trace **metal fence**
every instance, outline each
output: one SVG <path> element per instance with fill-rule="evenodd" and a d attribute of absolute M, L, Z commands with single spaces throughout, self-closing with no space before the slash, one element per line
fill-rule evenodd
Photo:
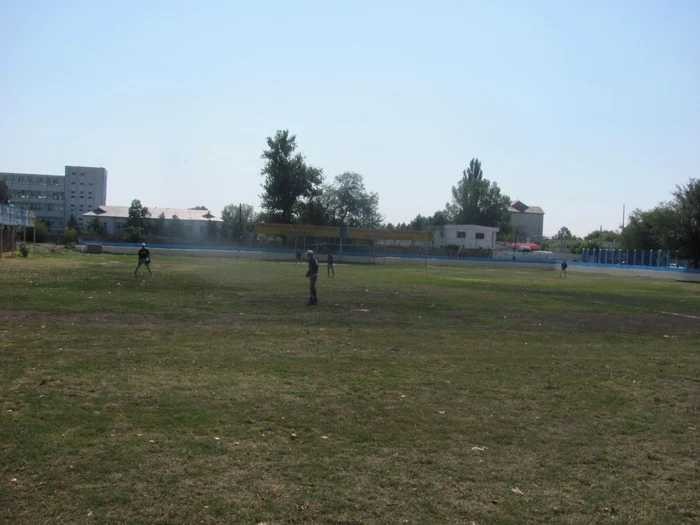
<path fill-rule="evenodd" d="M 585 249 L 581 254 L 581 261 L 587 263 L 611 265 L 647 267 L 666 268 L 692 268 L 693 264 L 691 260 L 679 258 L 670 251 L 652 250 L 590 249 Z"/>

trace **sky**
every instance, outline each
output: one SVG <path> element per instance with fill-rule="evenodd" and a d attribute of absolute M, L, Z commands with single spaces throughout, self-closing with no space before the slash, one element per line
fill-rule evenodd
<path fill-rule="evenodd" d="M 146 206 L 189 207 L 205 205 L 218 215 L 226 203 L 260 204 L 262 151 L 278 129 L 289 129 L 309 164 L 321 168 L 328 181 L 346 170 L 362 173 L 367 189 L 378 193 L 385 221 L 396 223 L 443 209 L 471 157 L 480 158 L 485 176 L 512 198 L 545 209 L 544 234 L 554 234 L 563 225 L 579 236 L 599 228 L 618 229 L 623 210 L 648 209 L 669 198 L 676 185 L 700 176 L 700 3 L 695 0 L 525 1 L 256 1 L 64 1 L 0 0 L 0 172 L 63 174 L 63 165 L 104 166 L 109 171 L 107 205 L 127 205 L 136 197 Z"/>

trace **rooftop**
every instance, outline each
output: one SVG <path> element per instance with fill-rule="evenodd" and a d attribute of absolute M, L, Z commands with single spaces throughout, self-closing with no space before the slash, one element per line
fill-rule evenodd
<path fill-rule="evenodd" d="M 544 215 L 545 213 L 541 207 L 535 206 L 526 206 L 523 202 L 518 200 L 519 201 L 513 201 L 509 207 L 507 212 L 514 213 L 520 213 L 539 214 Z"/>
<path fill-rule="evenodd" d="M 172 219 L 176 217 L 181 220 L 198 221 L 207 221 L 222 222 L 222 219 L 216 217 L 207 210 L 182 209 L 170 208 L 147 207 L 149 212 L 149 218 L 156 219 L 163 215 L 167 219 Z M 83 217 L 100 217 L 121 218 L 128 219 L 129 206 L 109 206 L 105 205 L 83 214 Z"/>

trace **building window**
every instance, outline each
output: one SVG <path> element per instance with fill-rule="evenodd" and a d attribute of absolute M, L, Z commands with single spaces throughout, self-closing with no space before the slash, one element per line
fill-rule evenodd
<path fill-rule="evenodd" d="M 475 235 L 475 239 L 479 240 L 483 240 L 485 238 L 485 234 L 483 233 L 476 233 Z"/>
<path fill-rule="evenodd" d="M 456 237 L 465 239 L 466 237 L 466 232 L 462 232 L 458 231 L 456 233 Z"/>

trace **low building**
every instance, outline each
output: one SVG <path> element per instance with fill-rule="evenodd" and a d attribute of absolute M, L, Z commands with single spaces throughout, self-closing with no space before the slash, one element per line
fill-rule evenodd
<path fill-rule="evenodd" d="M 32 211 L 53 231 L 63 231 L 72 213 L 75 217 L 79 226 L 83 228 L 82 214 L 106 203 L 107 181 L 107 169 L 100 167 L 65 166 L 63 175 L 50 175 L 15 173 L 0 173 L 0 179 L 7 182 L 10 192 L 10 200 L 14 206 Z"/>
<path fill-rule="evenodd" d="M 221 219 L 214 216 L 207 210 L 203 210 L 148 207 L 150 221 L 155 221 L 164 216 L 166 232 L 173 220 L 179 220 L 185 235 L 189 237 L 201 238 L 207 234 L 208 223 L 213 222 L 222 223 Z M 96 218 L 104 229 L 107 235 L 120 236 L 124 234 L 128 218 L 129 206 L 107 206 L 103 205 L 82 215 L 84 224 L 88 226 Z"/>
<path fill-rule="evenodd" d="M 511 203 L 508 209 L 510 216 L 510 221 L 513 237 L 517 232 L 517 242 L 540 242 L 543 237 L 543 226 L 544 212 L 541 207 L 533 206 L 528 206 L 518 200 Z"/>
<path fill-rule="evenodd" d="M 441 248 L 451 246 L 463 247 L 467 249 L 477 249 L 494 250 L 496 242 L 496 238 L 499 228 L 495 227 L 489 227 L 470 224 L 468 225 L 446 225 L 433 228 L 433 243 L 436 248 Z"/>

